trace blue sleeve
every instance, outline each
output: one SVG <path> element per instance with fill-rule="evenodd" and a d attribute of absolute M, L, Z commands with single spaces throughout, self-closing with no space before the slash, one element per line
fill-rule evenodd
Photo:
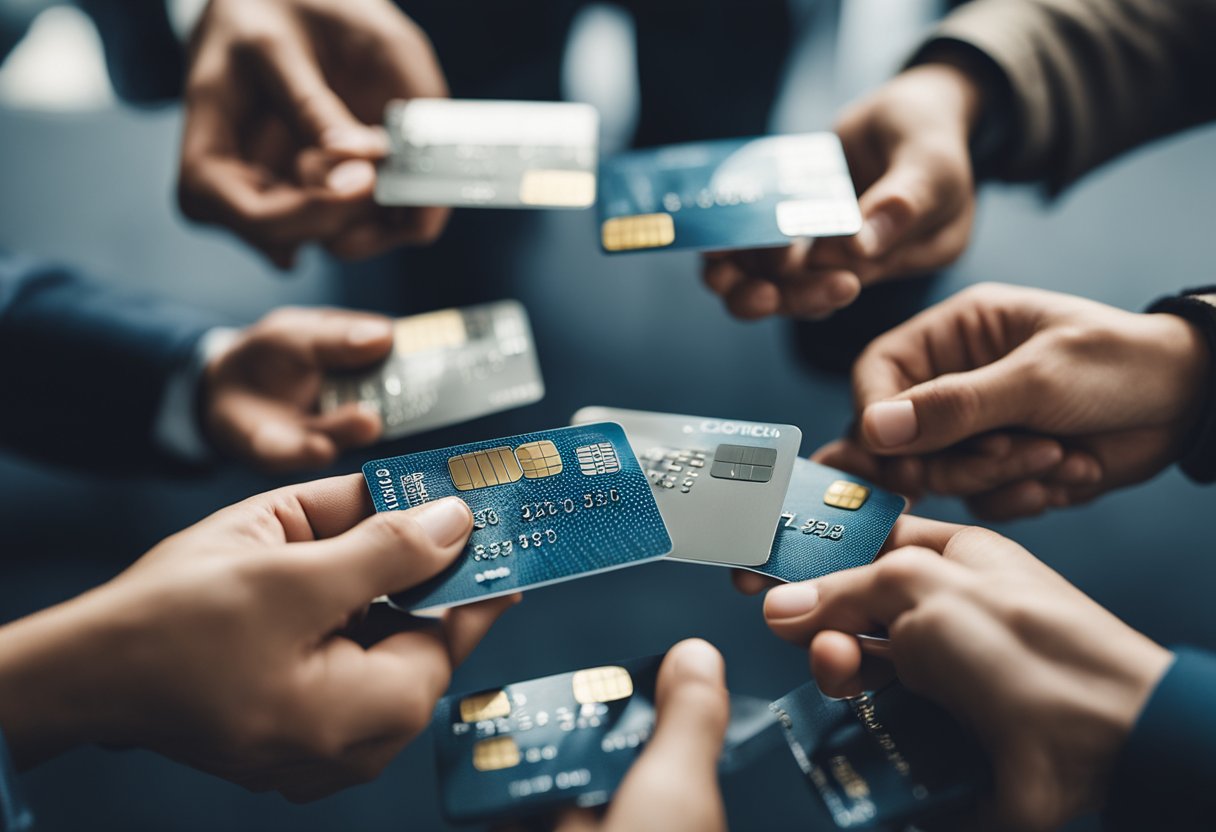
<path fill-rule="evenodd" d="M 0 445 L 28 457 L 80 467 L 126 472 L 159 461 L 152 431 L 167 381 L 174 370 L 191 359 L 195 344 L 205 331 L 222 322 L 188 307 L 144 296 L 130 295 L 85 279 L 67 269 L 13 256 L 0 257 Z"/>
<path fill-rule="evenodd" d="M 33 815 L 19 797 L 14 769 L 2 733 L 0 733 L 0 832 L 24 832 L 33 828 Z"/>
<path fill-rule="evenodd" d="M 1140 832 L 1151 829 L 1188 830 L 1211 830 L 1216 820 L 1216 687 L 1216 655 L 1186 648 L 1177 650 L 1175 661 L 1153 692 L 1117 762 L 1110 785 L 1108 804 L 1103 814 L 1105 828 L 1117 832 Z"/>

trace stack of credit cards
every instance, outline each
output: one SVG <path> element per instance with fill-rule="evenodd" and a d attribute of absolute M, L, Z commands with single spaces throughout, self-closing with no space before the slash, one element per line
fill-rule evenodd
<path fill-rule="evenodd" d="M 395 606 L 408 611 L 436 609 L 479 600 L 661 558 L 671 550 L 671 542 L 647 480 L 619 424 L 601 423 L 544 431 L 367 462 L 362 468 L 377 511 L 403 510 L 449 496 L 460 496 L 471 508 L 475 523 L 464 557 L 435 578 L 390 599 Z"/>
<path fill-rule="evenodd" d="M 873 561 L 907 503 L 904 498 L 878 489 L 864 480 L 797 457 L 802 432 L 795 426 L 588 406 L 575 413 L 573 423 L 612 421 L 621 424 L 645 470 L 673 542 L 671 558 L 749 569 L 788 582 L 806 580 Z"/>
<path fill-rule="evenodd" d="M 440 700 L 433 725 L 443 814 L 453 823 L 500 822 L 545 814 L 570 806 L 589 807 L 607 804 L 656 727 L 655 686 L 662 657 L 648 657 L 618 664 L 585 669 Z M 897 684 L 850 700 L 829 700 L 809 683 L 771 704 L 749 697 L 732 697 L 731 718 L 718 771 L 723 778 L 774 753 L 793 759 L 837 826 L 844 829 L 882 827 L 938 815 L 968 805 L 987 782 L 986 762 L 977 745 L 945 712 Z"/>
<path fill-rule="evenodd" d="M 855 235 L 861 229 L 861 216 L 842 146 L 835 133 L 819 133 L 691 143 L 630 152 L 604 160 L 600 167 L 598 208 L 602 249 L 609 253 L 666 248 L 709 250 L 741 249 L 784 245 L 797 238 Z"/>
<path fill-rule="evenodd" d="M 488 304 L 433 312 L 399 319 L 395 322 L 393 351 L 382 364 L 368 371 L 330 375 L 323 383 L 319 401 L 323 413 L 354 402 L 377 413 L 381 417 L 385 439 L 393 439 L 474 419 L 484 415 L 534 403 L 544 396 L 544 388 L 527 313 L 517 301 L 504 301 Z"/>
<path fill-rule="evenodd" d="M 458 206 L 512 208 L 585 208 L 595 203 L 599 121 L 597 110 L 586 104 L 550 102 L 416 99 L 390 102 L 384 116 L 390 141 L 390 154 L 379 168 L 374 196 L 379 204 L 401 206 Z"/>

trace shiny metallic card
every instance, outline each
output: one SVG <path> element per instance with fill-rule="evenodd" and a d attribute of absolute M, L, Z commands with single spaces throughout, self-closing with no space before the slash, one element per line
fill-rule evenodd
<path fill-rule="evenodd" d="M 767 562 L 801 440 L 801 431 L 795 426 L 758 423 L 588 406 L 573 416 L 573 424 L 609 420 L 621 424 L 651 483 L 655 497 L 673 540 L 672 559 L 736 566 L 757 567 Z"/>
<path fill-rule="evenodd" d="M 799 238 L 855 235 L 861 228 L 861 215 L 839 137 L 827 132 L 699 142 L 633 151 L 604 160 L 601 165 L 598 204 L 602 249 L 609 253 L 668 248 L 677 249 L 723 250 L 778 246 Z"/>
<path fill-rule="evenodd" d="M 385 362 L 372 370 L 351 374 L 334 374 L 325 379 L 319 399 L 323 413 L 353 402 L 379 413 L 384 425 L 384 439 L 394 439 L 474 419 L 481 416 L 534 403 L 544 396 L 544 387 L 525 307 L 514 300 L 434 312 L 399 319 L 394 326 L 394 350 Z"/>
<path fill-rule="evenodd" d="M 598 114 L 592 106 L 578 103 L 554 102 L 417 99 L 389 103 L 385 119 L 392 150 L 378 171 L 375 196 L 381 205 L 519 208 L 587 208 L 595 202 L 598 149 Z"/>

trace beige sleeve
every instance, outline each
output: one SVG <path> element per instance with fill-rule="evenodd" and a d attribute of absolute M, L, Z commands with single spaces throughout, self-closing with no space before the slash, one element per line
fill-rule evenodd
<path fill-rule="evenodd" d="M 1216 118 L 1216 0 L 974 0 L 944 19 L 936 36 L 966 42 L 985 52 L 1004 70 L 1012 86 L 1012 113 L 1002 114 L 1014 131 L 994 174 L 1013 180 L 1044 180 L 1056 191 L 1115 155 L 1153 139 Z"/>

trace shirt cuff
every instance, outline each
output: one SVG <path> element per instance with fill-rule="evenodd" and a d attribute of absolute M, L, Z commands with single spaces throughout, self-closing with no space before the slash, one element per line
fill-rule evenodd
<path fill-rule="evenodd" d="M 2 733 L 0 733 L 0 832 L 26 832 L 33 828 L 33 814 L 22 800 L 17 787 L 15 767 L 13 765 Z"/>
<path fill-rule="evenodd" d="M 226 327 L 215 327 L 202 335 L 189 358 L 173 371 L 166 383 L 154 424 L 154 439 L 158 448 L 169 455 L 184 462 L 201 463 L 208 461 L 212 454 L 210 446 L 203 434 L 199 419 L 199 391 L 203 372 L 213 359 L 228 349 L 240 334 L 240 330 Z"/>

